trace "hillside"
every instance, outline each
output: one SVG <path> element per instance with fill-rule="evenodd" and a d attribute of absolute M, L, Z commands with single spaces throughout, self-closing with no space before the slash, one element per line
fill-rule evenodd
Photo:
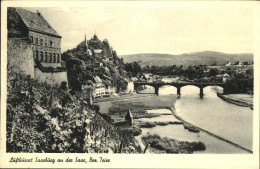
<path fill-rule="evenodd" d="M 199 65 L 201 64 L 206 65 L 210 65 L 214 63 L 221 64 L 223 64 L 230 60 L 231 63 L 235 63 L 237 61 L 243 62 L 246 61 L 253 62 L 253 54 L 228 54 L 219 52 L 209 51 L 205 51 L 201 52 L 186 53 L 179 55 L 163 54 L 151 53 L 137 54 L 129 55 L 125 55 L 119 56 L 124 59 L 125 62 L 129 62 L 138 61 L 141 66 L 150 65 L 164 66 L 175 65 Z"/>
<path fill-rule="evenodd" d="M 112 86 L 117 87 L 121 89 L 125 89 L 125 84 L 123 78 L 127 78 L 128 76 L 127 72 L 124 69 L 124 64 L 122 60 L 117 55 L 116 51 L 111 47 L 109 43 L 106 39 L 102 41 L 98 39 L 99 38 L 95 35 L 89 40 L 86 39 L 74 48 L 67 51 L 62 54 L 62 60 L 66 61 L 68 78 L 69 84 L 70 87 L 76 90 L 80 90 L 83 82 L 89 80 L 95 81 L 94 78 L 95 76 L 99 76 L 103 82 Z"/>

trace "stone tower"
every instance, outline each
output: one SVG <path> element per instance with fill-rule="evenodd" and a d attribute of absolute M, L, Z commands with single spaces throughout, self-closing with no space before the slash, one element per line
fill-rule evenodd
<path fill-rule="evenodd" d="M 85 38 L 83 42 L 83 44 L 86 49 L 85 50 L 89 56 L 92 56 L 92 52 L 91 51 L 88 47 L 88 42 L 86 37 L 86 33 L 85 35 Z M 81 44 L 82 44 L 82 43 L 81 42 Z"/>
<path fill-rule="evenodd" d="M 86 49 L 87 51 L 88 49 L 88 45 L 86 35 L 85 33 L 85 38 L 84 42 Z"/>

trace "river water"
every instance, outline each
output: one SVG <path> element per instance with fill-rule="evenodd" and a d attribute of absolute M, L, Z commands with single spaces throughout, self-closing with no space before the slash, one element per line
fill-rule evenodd
<path fill-rule="evenodd" d="M 204 88 L 204 97 L 200 100 L 199 93 L 199 88 L 192 86 L 186 86 L 181 88 L 181 97 L 176 101 L 175 108 L 178 116 L 182 117 L 186 121 L 226 139 L 246 148 L 252 151 L 253 129 L 253 111 L 247 107 L 243 107 L 228 103 L 216 96 L 216 88 L 210 87 Z M 181 125 L 168 125 L 166 126 L 157 126 L 149 129 L 143 128 L 142 131 L 142 135 L 149 134 L 157 134 L 164 137 L 167 137 L 182 141 L 200 141 L 204 143 L 206 147 L 206 151 L 199 151 L 194 153 L 223 153 L 227 154 L 238 153 L 247 153 L 242 150 L 203 132 L 195 133 L 190 132 Z M 160 87 L 159 95 L 172 94 L 176 94 L 177 92 L 175 87 L 169 86 Z M 172 116 L 166 115 L 168 116 L 162 116 L 150 119 L 140 119 L 144 121 L 179 121 Z"/>

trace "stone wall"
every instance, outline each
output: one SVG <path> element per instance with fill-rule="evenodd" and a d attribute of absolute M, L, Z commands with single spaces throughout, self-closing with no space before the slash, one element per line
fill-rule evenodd
<path fill-rule="evenodd" d="M 46 82 L 50 84 L 56 84 L 60 85 L 62 81 L 68 82 L 67 77 L 67 72 L 43 72 L 37 68 L 35 68 L 34 75 L 35 79 L 37 79 L 42 82 Z"/>
<path fill-rule="evenodd" d="M 34 63 L 33 56 L 32 47 L 30 43 L 29 39 L 23 38 L 9 38 L 7 44 L 7 71 L 16 71 L 21 72 L 27 75 L 31 75 L 32 79 L 34 76 Z"/>
<path fill-rule="evenodd" d="M 52 68 L 62 67 L 61 63 L 47 63 L 43 62 L 41 63 L 43 67 L 54 67 Z"/>

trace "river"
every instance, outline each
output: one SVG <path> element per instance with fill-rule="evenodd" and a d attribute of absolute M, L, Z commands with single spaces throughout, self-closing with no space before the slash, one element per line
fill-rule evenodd
<path fill-rule="evenodd" d="M 181 97 L 176 101 L 175 108 L 178 116 L 182 117 L 186 121 L 192 124 L 215 134 L 250 150 L 252 150 L 253 130 L 253 111 L 247 107 L 242 107 L 228 103 L 217 97 L 216 92 L 213 87 L 208 87 L 204 88 L 204 97 L 200 100 L 199 93 L 199 88 L 192 86 L 186 86 L 181 88 Z M 164 137 L 175 138 L 173 139 L 184 141 L 199 141 L 204 142 L 206 149 L 205 151 L 199 151 L 194 153 L 223 153 L 227 154 L 238 153 L 248 153 L 232 145 L 207 134 L 206 132 L 194 133 L 184 129 L 182 125 L 168 125 L 166 126 L 157 126 L 149 129 L 143 128 L 143 135 L 148 133 L 153 134 L 157 134 Z M 160 87 L 159 95 L 172 94 L 176 94 L 177 92 L 175 87 L 169 86 Z M 140 119 L 146 121 L 164 121 L 165 119 L 173 121 L 178 120 L 171 116 L 168 115 L 150 119 Z"/>

